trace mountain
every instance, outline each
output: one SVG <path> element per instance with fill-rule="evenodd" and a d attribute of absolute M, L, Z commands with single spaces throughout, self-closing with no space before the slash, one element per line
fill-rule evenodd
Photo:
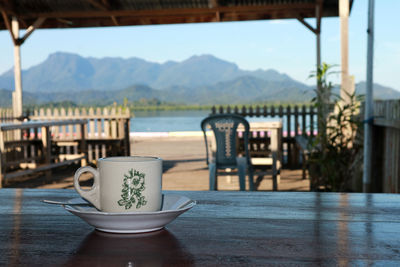
<path fill-rule="evenodd" d="M 296 82 L 284 81 L 268 81 L 258 78 L 249 76 L 245 76 L 230 81 L 220 82 L 213 85 L 196 87 L 195 90 L 187 90 L 183 87 L 177 87 L 169 89 L 168 92 L 174 93 L 178 93 L 181 98 L 191 100 L 191 103 L 202 104 L 233 104 L 278 101 L 292 102 L 308 101 L 312 98 L 313 92 L 308 86 Z"/>
<path fill-rule="evenodd" d="M 124 59 L 120 58 L 85 58 L 75 54 L 57 52 L 49 56 L 44 62 L 23 71 L 24 104 L 29 105 L 67 101 L 81 105 L 108 105 L 115 102 L 122 103 L 125 98 L 132 102 L 146 99 L 183 104 L 242 104 L 268 102 L 309 102 L 314 95 L 313 87 L 308 86 L 293 79 L 287 75 L 272 69 L 251 71 L 241 70 L 236 64 L 222 60 L 210 55 L 193 56 L 181 62 L 169 61 L 162 64 L 149 62 L 139 58 Z M 12 70 L 0 75 L 0 94 L 0 106 L 11 106 L 11 90 L 14 84 Z M 374 83 L 374 97 L 380 99 L 387 99 L 400 98 L 400 91 Z M 357 94 L 365 94 L 365 81 L 356 85 Z"/>
<path fill-rule="evenodd" d="M 389 99 L 400 99 L 400 92 L 389 87 L 383 86 L 379 84 L 374 83 L 373 90 L 373 95 L 374 99 L 386 100 Z M 366 91 L 366 82 L 361 82 L 356 85 L 356 90 L 357 94 L 361 94 L 365 95 Z"/>
<path fill-rule="evenodd" d="M 85 58 L 78 55 L 69 53 L 58 52 L 51 55 L 43 62 L 22 72 L 24 90 L 31 92 L 44 92 L 49 91 L 54 92 L 88 90 L 120 90 L 136 84 L 143 84 L 156 89 L 166 89 L 175 86 L 183 86 L 189 88 L 196 88 L 200 86 L 208 86 L 221 82 L 233 80 L 243 76 L 251 76 L 272 81 L 295 81 L 288 76 L 273 70 L 267 70 L 247 71 L 239 69 L 236 64 L 222 60 L 210 55 L 193 56 L 181 62 L 168 61 L 162 64 L 150 62 L 137 58 L 124 59 L 120 58 Z M 11 70 L 0 75 L 0 88 L 14 89 L 13 71 Z"/>

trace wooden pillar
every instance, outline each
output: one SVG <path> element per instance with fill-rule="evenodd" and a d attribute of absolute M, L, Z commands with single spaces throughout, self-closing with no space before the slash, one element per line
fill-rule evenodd
<path fill-rule="evenodd" d="M 10 34 L 14 45 L 14 71 L 15 87 L 15 91 L 12 96 L 13 108 L 13 117 L 21 118 L 23 109 L 22 108 L 22 89 L 21 66 L 21 55 L 20 50 L 21 46 L 34 30 L 42 25 L 46 18 L 39 17 L 32 25 L 27 28 L 23 37 L 21 39 L 19 36 L 19 23 L 17 17 L 13 16 L 10 23 L 8 15 L 5 10 L 1 9 L 0 10 L 4 23 Z"/>
<path fill-rule="evenodd" d="M 350 103 L 350 99 L 349 94 L 354 94 L 354 86 L 352 86 L 351 80 L 349 75 L 348 60 L 348 28 L 349 6 L 349 0 L 339 0 L 339 10 L 340 22 L 341 44 L 341 87 L 340 96 L 345 104 Z"/>
<path fill-rule="evenodd" d="M 12 97 L 13 103 L 13 107 L 14 117 L 22 117 L 22 89 L 21 66 L 21 62 L 20 43 L 16 42 L 14 42 L 14 70 L 15 90 Z M 14 36 L 14 37 L 17 41 L 19 38 L 19 23 L 16 17 L 13 17 L 11 23 L 12 32 Z"/>

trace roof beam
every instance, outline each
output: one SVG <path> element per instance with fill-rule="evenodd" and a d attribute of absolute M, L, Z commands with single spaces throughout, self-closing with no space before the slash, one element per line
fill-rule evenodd
<path fill-rule="evenodd" d="M 47 18 L 38 18 L 33 24 L 28 27 L 23 37 L 21 38 L 16 37 L 13 30 L 12 29 L 8 16 L 4 10 L 1 10 L 2 16 L 4 21 L 7 28 L 10 33 L 14 45 L 19 45 L 23 44 L 26 39 L 30 36 L 35 29 L 40 27 L 46 19 Z"/>
<path fill-rule="evenodd" d="M 118 17 L 136 17 L 149 16 L 153 17 L 171 15 L 203 15 L 216 14 L 216 12 L 227 13 L 236 13 L 240 14 L 245 13 L 264 13 L 288 10 L 287 6 L 283 4 L 278 5 L 265 5 L 243 6 L 221 6 L 210 8 L 175 8 L 155 10 L 102 10 L 84 11 L 86 10 L 79 11 L 47 12 L 42 12 L 32 13 L 28 16 L 21 15 L 20 17 L 25 19 L 41 17 L 54 18 L 71 18 L 90 17 L 94 18 L 99 17 L 109 17 L 113 16 Z M 307 4 L 297 4 L 292 6 L 293 11 L 300 10 L 308 10 L 314 14 L 315 4 L 305 3 Z"/>
<path fill-rule="evenodd" d="M 0 2 L 0 9 L 4 10 L 7 14 L 14 16 L 16 16 L 15 7 L 14 2 L 10 0 L 4 0 Z"/>
<path fill-rule="evenodd" d="M 88 2 L 97 8 L 104 11 L 108 11 L 110 9 L 109 5 L 105 4 L 104 2 L 100 2 L 97 0 L 87 0 Z"/>
<path fill-rule="evenodd" d="M 103 11 L 110 11 L 110 6 L 107 0 L 102 0 L 104 1 L 100 2 L 97 0 L 88 0 L 88 2 L 97 8 Z M 116 16 L 110 15 L 111 19 L 115 25 L 115 26 L 119 26 L 118 20 L 117 20 Z"/>
<path fill-rule="evenodd" d="M 221 21 L 221 14 L 218 8 L 219 8 L 219 4 L 218 0 L 209 0 L 209 8 L 216 9 L 218 10 L 215 13 L 216 21 L 219 22 Z"/>
<path fill-rule="evenodd" d="M 319 27 L 315 28 L 305 21 L 303 17 L 299 16 L 296 18 L 305 26 L 311 31 L 315 34 L 319 33 L 318 32 L 318 28 Z"/>
<path fill-rule="evenodd" d="M 40 27 L 46 19 L 47 18 L 40 17 L 42 18 L 38 18 L 33 24 L 28 27 L 23 37 L 19 39 L 19 42 L 22 44 L 32 33 L 35 29 Z"/>
<path fill-rule="evenodd" d="M 11 36 L 12 42 L 13 40 L 14 45 L 15 45 L 19 44 L 17 42 L 17 38 L 15 36 L 11 27 L 10 21 L 6 12 L 2 9 L 1 8 L 1 13 L 5 24 Z"/>

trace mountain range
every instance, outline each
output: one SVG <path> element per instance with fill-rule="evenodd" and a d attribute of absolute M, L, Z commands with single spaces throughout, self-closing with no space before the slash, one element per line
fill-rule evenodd
<path fill-rule="evenodd" d="M 114 102 L 122 103 L 124 97 L 130 101 L 137 101 L 141 99 L 156 99 L 167 102 L 191 104 L 241 104 L 272 101 L 277 102 L 307 102 L 314 96 L 313 88 L 273 69 L 265 70 L 248 71 L 240 69 L 236 64 L 209 55 L 193 56 L 181 62 L 169 61 L 162 64 L 151 62 L 138 58 L 85 58 L 75 54 L 58 52 L 50 55 L 46 60 L 39 64 L 23 71 L 24 104 L 39 104 L 50 102 L 72 101 L 78 104 L 110 104 Z M 11 102 L 11 92 L 14 88 L 14 77 L 13 70 L 11 69 L 0 76 L 0 102 L 0 106 L 9 106 Z M 400 98 L 400 92 L 393 89 L 375 84 L 374 89 L 376 98 L 384 99 L 391 98 Z M 356 87 L 360 93 L 365 92 L 365 83 L 359 83 Z"/>

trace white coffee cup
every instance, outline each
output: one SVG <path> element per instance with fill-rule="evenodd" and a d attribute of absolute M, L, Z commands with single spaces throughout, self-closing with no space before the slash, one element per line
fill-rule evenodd
<path fill-rule="evenodd" d="M 88 166 L 82 167 L 77 170 L 74 177 L 74 186 L 78 193 L 85 199 L 95 206 L 98 210 L 106 212 L 125 212 L 148 211 L 158 211 L 161 209 L 162 193 L 162 159 L 155 157 L 143 157 L 134 156 L 130 157 L 114 157 L 102 158 L 98 160 L 98 170 Z M 94 184 L 90 190 L 85 190 L 80 187 L 79 182 L 79 178 L 84 172 L 89 172 L 93 174 L 94 178 Z"/>

